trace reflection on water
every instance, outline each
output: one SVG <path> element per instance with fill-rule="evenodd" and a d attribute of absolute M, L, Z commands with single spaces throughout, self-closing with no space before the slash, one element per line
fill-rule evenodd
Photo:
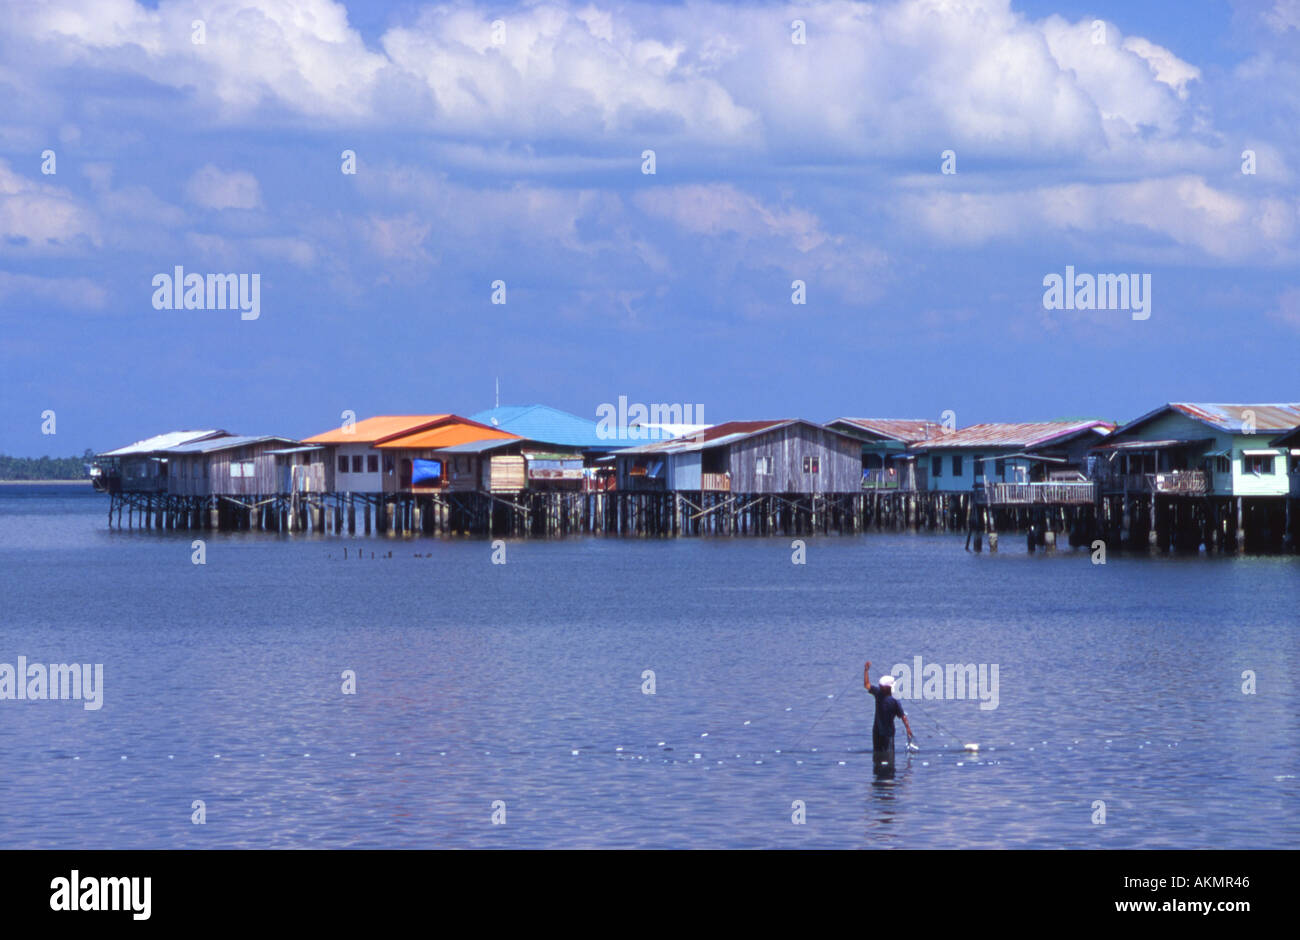
<path fill-rule="evenodd" d="M 510 542 L 508 565 L 492 565 L 489 542 L 474 540 L 343 539 L 207 534 L 207 565 L 191 565 L 190 532 L 108 532 L 100 496 L 0 487 L 0 661 L 104 663 L 104 708 L 92 713 L 71 702 L 0 702 L 0 847 L 475 847 L 1126 847 L 1297 846 L 1297 714 L 1297 663 L 1294 616 L 1300 597 L 1297 558 L 1112 558 L 1095 567 L 1086 552 L 966 554 L 959 536 L 908 536 L 808 539 L 807 565 L 791 566 L 788 540 L 588 540 Z M 860 686 L 863 661 L 910 663 L 916 655 L 931 663 L 999 663 L 999 707 L 983 711 L 976 700 L 907 701 L 920 753 L 896 746 L 894 762 L 879 763 L 871 752 L 872 699 Z M 1221 751 L 1227 727 L 1248 727 L 1226 762 Z M 1238 692 L 1244 670 L 1260 677 L 1253 697 Z M 207 824 L 191 824 L 193 800 L 206 801 Z M 1107 802 L 1106 825 L 1091 823 L 1093 801 Z M 509 807 L 506 826 L 491 824 L 495 800 Z M 356 671 L 356 695 L 342 694 L 344 670 Z M 806 823 L 791 824 L 793 801 L 806 803 Z M 655 695 L 643 694 L 645 670 L 655 672 Z"/>

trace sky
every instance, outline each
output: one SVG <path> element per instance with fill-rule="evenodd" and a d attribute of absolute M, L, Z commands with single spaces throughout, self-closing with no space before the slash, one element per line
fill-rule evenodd
<path fill-rule="evenodd" d="M 329 0 L 12 0 L 0 6 L 0 453 L 31 456 L 107 449 L 171 429 L 211 428 L 302 437 L 339 425 L 343 414 L 471 413 L 501 404 L 545 403 L 594 419 L 603 402 L 692 405 L 704 420 L 849 416 L 955 419 L 957 424 L 1081 417 L 1127 420 L 1168 401 L 1300 401 L 1300 156 L 1300 0 L 1094 0 L 901 0 L 780 4 L 753 2 L 340 3 Z M 1121 309 L 1047 309 L 1044 280 L 1067 272 L 1150 277 L 1149 317 Z M 258 278 L 258 312 L 161 304 L 158 276 L 184 273 Z"/>

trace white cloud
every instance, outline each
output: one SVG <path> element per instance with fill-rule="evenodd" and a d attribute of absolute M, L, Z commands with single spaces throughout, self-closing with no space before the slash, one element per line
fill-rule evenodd
<path fill-rule="evenodd" d="M 67 190 L 51 184 L 30 180 L 13 171 L 6 162 L 0 160 L 0 249 L 40 253 L 59 252 L 80 247 L 82 242 L 99 243 L 98 224 L 92 211 Z"/>
<path fill-rule="evenodd" d="M 1007 237 L 1042 238 L 1046 233 L 1099 236 L 1124 227 L 1157 236 L 1152 249 L 1165 240 L 1217 260 L 1267 264 L 1285 263 L 1296 259 L 1297 205 L 1281 198 L 1241 196 L 1212 186 L 1199 176 L 1186 175 L 1133 182 L 1047 186 L 1009 192 L 951 193 L 935 189 L 900 196 L 894 209 L 899 220 L 915 219 L 926 232 L 946 241 L 972 246 Z"/>
<path fill-rule="evenodd" d="M 104 287 L 86 278 L 50 278 L 0 271 L 0 301 L 7 301 L 13 298 L 19 298 L 28 302 L 35 300 L 70 309 L 98 310 L 104 307 L 108 294 Z"/>
<path fill-rule="evenodd" d="M 423 246 L 433 227 L 413 214 L 407 214 L 403 216 L 391 217 L 372 216 L 366 220 L 364 231 L 365 238 L 374 252 L 384 259 L 430 264 L 431 256 Z"/>
<path fill-rule="evenodd" d="M 1180 99 L 1186 100 L 1188 96 L 1187 83 L 1201 79 L 1200 70 L 1179 58 L 1168 50 L 1141 37 L 1133 36 L 1125 39 L 1122 48 L 1139 56 L 1146 61 L 1158 81 L 1167 85 L 1175 91 Z"/>
<path fill-rule="evenodd" d="M 1276 0 L 1271 8 L 1264 11 L 1261 15 L 1262 20 L 1275 32 L 1282 33 L 1292 30 L 1300 30 L 1300 0 Z"/>
<path fill-rule="evenodd" d="M 190 200 L 201 207 L 213 209 L 253 209 L 261 206 L 261 194 L 257 179 L 250 173 L 243 171 L 224 171 L 211 164 L 207 164 L 194 173 L 187 184 L 186 191 Z"/>
<path fill-rule="evenodd" d="M 1189 87 L 1201 73 L 1169 50 L 1111 27 L 1107 45 L 1092 44 L 1090 20 L 1072 24 L 1056 16 L 1036 23 L 1012 9 L 1010 0 L 899 0 L 871 5 L 851 0 L 821 0 L 796 9 L 809 26 L 806 46 L 790 42 L 788 9 L 699 2 L 662 6 L 644 2 L 530 4 L 508 12 L 470 4 L 426 6 L 410 22 L 387 30 L 372 50 L 348 24 L 346 8 L 328 0 L 166 0 L 154 11 L 129 0 L 52 0 L 29 15 L 0 14 L 6 32 L 33 38 L 45 48 L 41 60 L 136 72 L 214 106 L 226 121 L 247 121 L 258 108 L 271 107 L 322 125 L 349 124 L 472 140 L 570 141 L 617 151 L 645 145 L 674 148 L 736 149 L 818 160 L 871 159 L 953 148 L 1040 160 L 1101 158 L 1130 137 L 1179 139 L 1190 112 Z M 199 17 L 206 23 L 206 43 L 192 44 L 190 22 Z M 492 22 L 505 21 L 505 42 L 494 44 Z"/>
<path fill-rule="evenodd" d="M 746 238 L 777 238 L 789 240 L 796 250 L 806 253 L 824 243 L 827 237 L 815 215 L 800 208 L 773 209 L 754 197 L 729 184 L 699 184 L 656 188 L 641 192 L 634 199 L 635 204 L 650 215 L 669 219 L 683 230 L 696 235 L 713 236 L 733 234 Z"/>
<path fill-rule="evenodd" d="M 1300 288 L 1288 288 L 1279 295 L 1273 308 L 1268 311 L 1267 315 L 1274 320 L 1300 332 Z"/>

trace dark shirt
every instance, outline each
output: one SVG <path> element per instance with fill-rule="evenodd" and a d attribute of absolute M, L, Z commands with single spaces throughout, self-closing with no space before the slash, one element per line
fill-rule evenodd
<path fill-rule="evenodd" d="M 889 690 L 872 685 L 868 687 L 869 693 L 875 697 L 875 715 L 873 729 L 873 736 L 879 738 L 892 738 L 894 734 L 894 718 L 903 716 L 904 712 L 900 702 L 892 694 Z"/>

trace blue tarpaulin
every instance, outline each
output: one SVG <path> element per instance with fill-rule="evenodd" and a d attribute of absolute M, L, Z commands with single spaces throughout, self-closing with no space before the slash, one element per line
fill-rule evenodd
<path fill-rule="evenodd" d="M 412 483 L 417 484 L 434 480 L 442 477 L 442 467 L 440 461 L 435 460 L 413 459 L 412 464 Z"/>

